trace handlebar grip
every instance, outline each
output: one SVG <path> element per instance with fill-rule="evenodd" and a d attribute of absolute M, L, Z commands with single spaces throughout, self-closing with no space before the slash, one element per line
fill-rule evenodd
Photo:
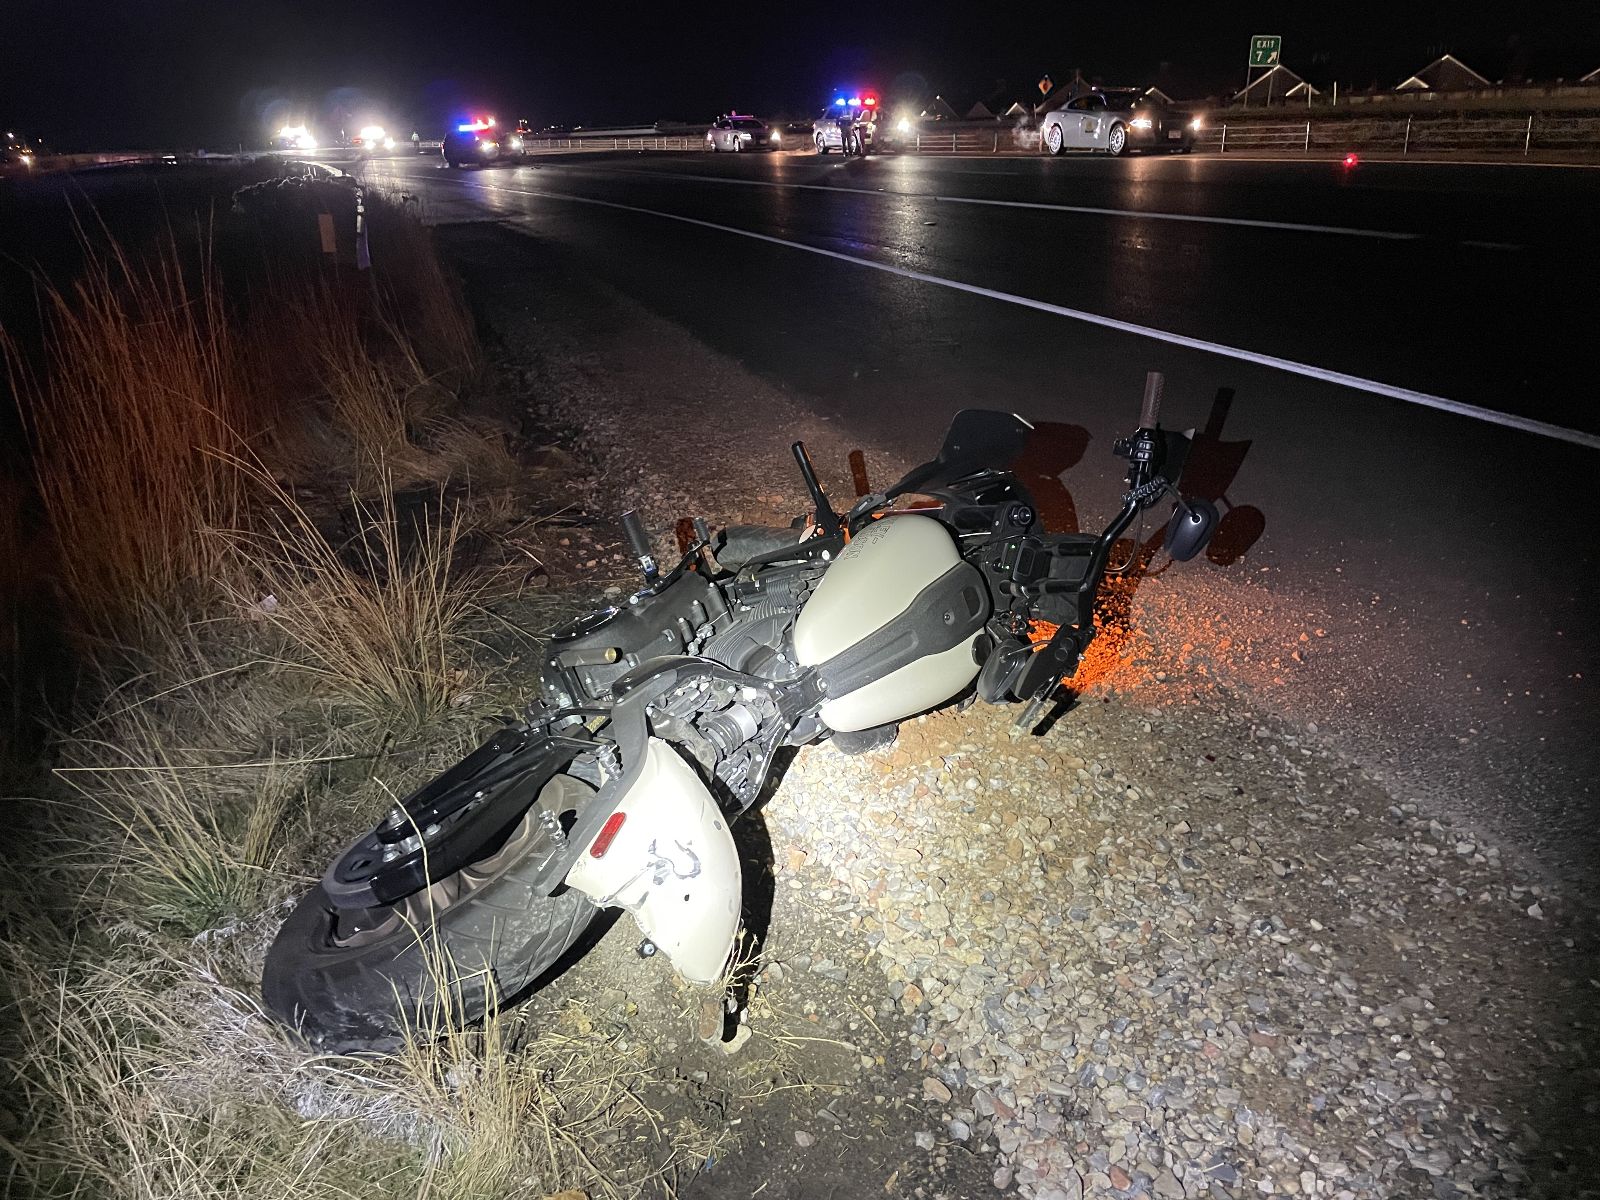
<path fill-rule="evenodd" d="M 637 510 L 631 509 L 621 514 L 621 525 L 625 540 L 636 558 L 646 558 L 652 555 L 651 544 Z"/>
<path fill-rule="evenodd" d="M 1146 377 L 1139 427 L 1143 429 L 1154 429 L 1158 423 L 1164 387 L 1164 374 L 1158 371 L 1148 371 Z"/>

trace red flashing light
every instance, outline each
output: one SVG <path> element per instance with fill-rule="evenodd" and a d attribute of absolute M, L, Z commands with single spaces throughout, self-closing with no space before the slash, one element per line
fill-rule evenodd
<path fill-rule="evenodd" d="M 591 857 L 597 859 L 603 857 L 625 822 L 626 814 L 620 810 L 612 814 L 606 821 L 601 830 L 594 840 L 589 851 Z"/>
<path fill-rule="evenodd" d="M 1345 168 L 1352 168 L 1359 164 L 1359 158 L 1357 154 L 1352 152 L 1345 155 L 1342 161 Z"/>

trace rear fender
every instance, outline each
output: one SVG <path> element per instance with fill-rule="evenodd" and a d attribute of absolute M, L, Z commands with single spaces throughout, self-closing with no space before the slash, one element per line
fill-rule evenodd
<path fill-rule="evenodd" d="M 721 976 L 735 942 L 742 894 L 742 870 L 726 816 L 694 770 L 665 741 L 649 738 L 639 774 L 621 798 L 608 824 L 620 813 L 624 819 L 608 844 L 603 844 L 606 826 L 583 848 L 565 883 L 590 896 L 598 905 L 620 907 L 631 913 L 642 932 L 666 955 L 684 978 L 694 983 L 711 984 Z"/>

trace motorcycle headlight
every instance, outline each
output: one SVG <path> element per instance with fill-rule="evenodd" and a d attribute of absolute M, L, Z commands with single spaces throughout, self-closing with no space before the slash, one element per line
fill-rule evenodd
<path fill-rule="evenodd" d="M 1152 119 L 1148 117 L 1135 117 L 1129 123 L 1132 128 L 1144 130 L 1152 129 L 1153 125 Z"/>

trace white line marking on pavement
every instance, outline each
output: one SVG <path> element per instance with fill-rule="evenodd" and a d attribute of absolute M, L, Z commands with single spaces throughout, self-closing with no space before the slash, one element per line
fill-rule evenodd
<path fill-rule="evenodd" d="M 662 179 L 862 195 L 885 199 L 928 200 L 938 202 L 1052 211 L 1082 215 L 1091 215 L 1258 228 L 1290 232 L 1327 234 L 1399 241 L 1421 240 L 1422 234 L 1325 225 L 1166 212 L 956 196 L 879 189 L 704 175 L 670 171 L 638 171 L 625 168 L 588 167 L 584 169 L 603 174 L 626 174 Z"/>
<path fill-rule="evenodd" d="M 1274 369 L 1328 383 L 1600 450 L 1600 435 L 1572 429 L 1245 349 L 1217 343 L 875 260 L 684 215 L 554 191 L 471 184 L 456 179 L 462 186 L 556 199 L 669 220 L 802 251 L 909 279 L 1072 319 L 1100 327 Z"/>

